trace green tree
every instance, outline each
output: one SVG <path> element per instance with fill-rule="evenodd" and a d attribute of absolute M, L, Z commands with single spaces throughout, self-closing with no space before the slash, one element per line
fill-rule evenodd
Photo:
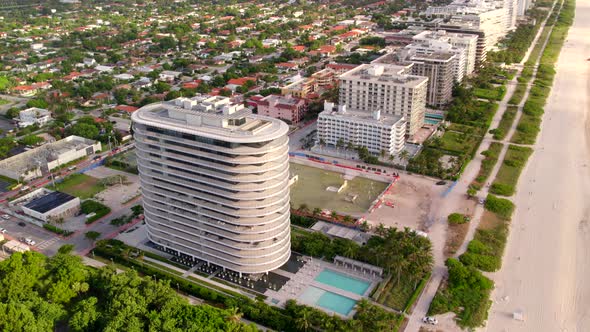
<path fill-rule="evenodd" d="M 28 135 L 21 139 L 20 143 L 24 145 L 31 146 L 36 145 L 42 142 L 44 142 L 44 139 L 41 137 L 34 135 Z"/>
<path fill-rule="evenodd" d="M 100 237 L 101 233 L 94 231 L 88 231 L 90 232 L 86 232 L 85 235 L 86 238 L 91 240 L 94 241 L 96 240 Z"/>
<path fill-rule="evenodd" d="M 71 134 L 83 137 L 90 139 L 95 139 L 98 137 L 99 133 L 99 129 L 94 125 L 93 125 L 86 123 L 81 123 L 77 122 L 79 123 L 74 124 L 70 129 Z"/>

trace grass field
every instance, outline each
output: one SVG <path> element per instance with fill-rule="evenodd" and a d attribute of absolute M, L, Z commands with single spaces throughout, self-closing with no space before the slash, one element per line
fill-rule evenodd
<path fill-rule="evenodd" d="M 514 194 L 516 185 L 523 168 L 532 152 L 532 148 L 510 145 L 507 151 L 502 165 L 495 179 L 490 188 L 490 192 L 494 194 L 506 196 L 511 196 Z"/>
<path fill-rule="evenodd" d="M 58 190 L 83 199 L 90 198 L 104 189 L 104 187 L 100 184 L 98 179 L 84 174 L 80 174 L 76 173 L 69 176 L 64 179 L 64 181 L 57 183 L 55 187 L 51 186 L 47 187 L 53 190 Z"/>
<path fill-rule="evenodd" d="M 489 88 L 491 89 L 476 88 L 474 89 L 474 93 L 476 97 L 484 99 L 499 101 L 503 98 L 506 92 L 506 88 L 503 86 L 499 86 L 501 87 Z"/>
<path fill-rule="evenodd" d="M 408 302 L 410 298 L 415 291 L 415 287 L 414 282 L 411 281 L 410 278 L 404 277 L 405 278 L 400 278 L 400 282 L 398 284 L 396 278 L 391 278 L 381 293 L 376 301 L 377 302 L 391 308 L 402 311 Z"/>
<path fill-rule="evenodd" d="M 446 151 L 453 152 L 458 155 L 463 154 L 469 154 L 475 147 L 479 141 L 479 137 L 465 132 L 459 132 L 447 130 L 441 138 L 441 144 L 439 148 Z"/>
<path fill-rule="evenodd" d="M 292 175 L 298 175 L 298 179 L 291 188 L 291 207 L 298 208 L 304 203 L 311 209 L 318 208 L 332 211 L 336 211 L 343 214 L 359 214 L 364 212 L 369 208 L 371 204 L 385 189 L 389 183 L 375 181 L 358 176 L 347 182 L 347 186 L 339 193 L 327 191 L 326 188 L 330 186 L 340 187 L 344 182 L 343 174 L 303 165 L 291 163 L 290 170 Z M 348 195 L 358 195 L 354 203 L 345 200 Z"/>

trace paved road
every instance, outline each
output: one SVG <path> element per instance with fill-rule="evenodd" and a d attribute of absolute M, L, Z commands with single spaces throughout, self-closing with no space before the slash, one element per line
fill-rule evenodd
<path fill-rule="evenodd" d="M 301 139 L 306 137 L 314 130 L 316 130 L 316 121 L 314 121 L 307 124 L 302 128 L 294 132 L 289 135 L 289 152 L 293 152 L 297 151 L 301 149 L 302 145 Z"/>
<path fill-rule="evenodd" d="M 557 73 L 550 98 L 546 107 L 541 134 L 535 147 L 535 151 L 523 173 L 515 200 L 517 207 L 511 230 L 503 267 L 495 277 L 496 289 L 493 295 L 494 304 L 489 319 L 487 331 L 590 331 L 590 287 L 588 283 L 590 274 L 590 135 L 589 97 L 590 64 L 587 60 L 590 56 L 590 0 L 577 0 L 576 19 L 557 63 Z M 521 309 L 526 321 L 521 322 L 511 319 L 511 313 Z"/>

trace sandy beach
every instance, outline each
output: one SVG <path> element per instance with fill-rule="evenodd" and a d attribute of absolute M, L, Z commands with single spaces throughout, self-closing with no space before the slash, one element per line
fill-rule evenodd
<path fill-rule="evenodd" d="M 535 151 L 522 175 L 515 200 L 517 206 L 501 271 L 491 276 L 497 284 L 492 299 L 494 301 L 485 330 L 490 332 L 513 331 L 590 331 L 590 118 L 587 114 L 590 110 L 590 60 L 590 4 L 590 0 L 577 0 L 576 17 L 557 64 L 557 73 L 551 94 L 545 109 L 542 130 L 535 147 Z M 512 314 L 516 311 L 523 311 L 524 321 L 514 320 Z"/>

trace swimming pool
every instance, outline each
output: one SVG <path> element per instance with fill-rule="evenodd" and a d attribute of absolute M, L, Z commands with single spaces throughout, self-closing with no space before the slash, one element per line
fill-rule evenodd
<path fill-rule="evenodd" d="M 307 304 L 316 305 L 325 309 L 347 316 L 352 310 L 356 304 L 355 300 L 327 291 L 311 286 L 309 286 L 299 298 L 300 301 Z"/>
<path fill-rule="evenodd" d="M 324 269 L 315 279 L 315 281 L 334 287 L 347 291 L 361 295 L 363 295 L 370 286 L 370 282 L 365 281 L 348 276 L 328 269 Z"/>
<path fill-rule="evenodd" d="M 424 121 L 425 124 L 435 125 L 441 122 L 440 121 L 440 120 L 425 118 Z"/>

